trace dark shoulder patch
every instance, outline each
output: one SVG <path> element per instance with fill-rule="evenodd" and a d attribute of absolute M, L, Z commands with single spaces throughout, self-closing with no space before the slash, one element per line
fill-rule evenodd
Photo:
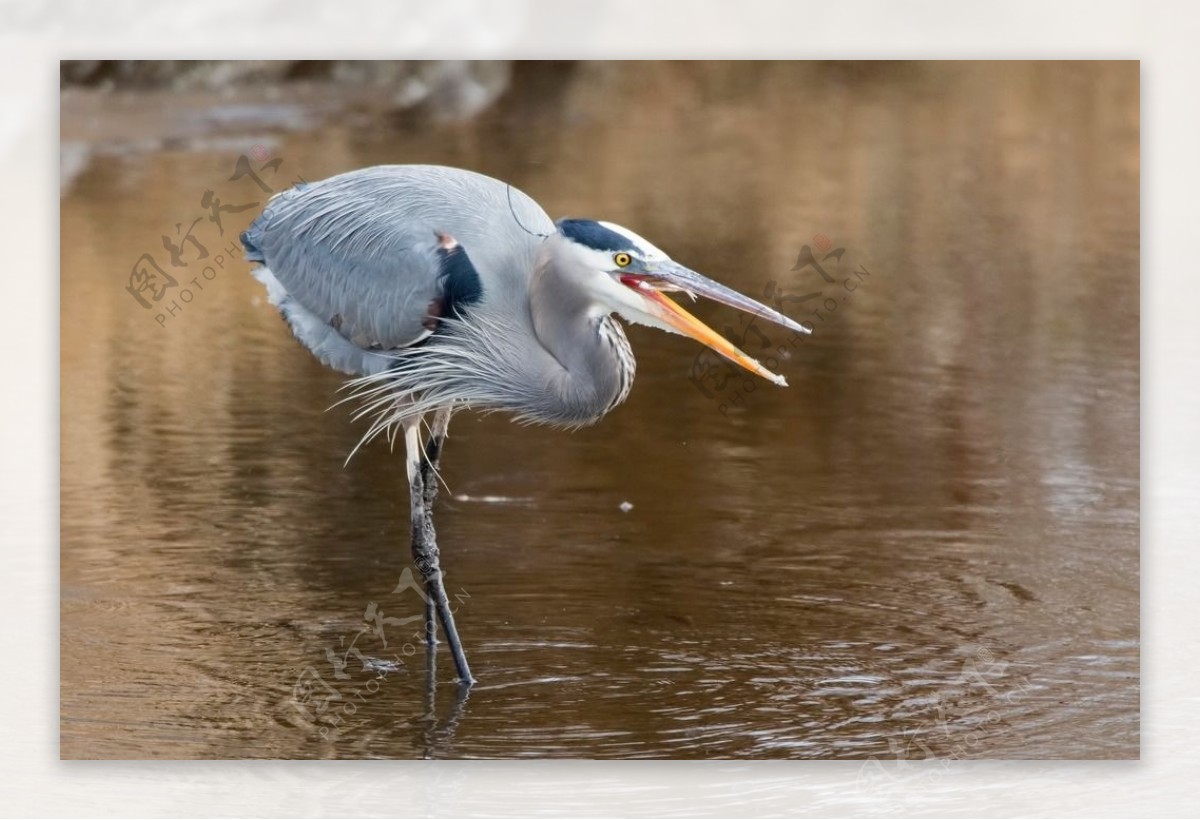
<path fill-rule="evenodd" d="M 568 238 L 582 245 L 601 251 L 636 251 L 637 249 L 633 242 L 627 237 L 602 225 L 594 220 L 580 219 L 564 219 L 559 220 L 556 225 L 561 233 Z"/>
<path fill-rule="evenodd" d="M 256 233 L 260 226 L 261 215 L 251 223 L 248 229 L 239 236 L 245 252 L 245 261 L 265 263 L 265 258 L 256 241 Z"/>
<path fill-rule="evenodd" d="M 461 309 L 480 300 L 483 292 L 481 280 L 465 249 L 453 237 L 446 234 L 438 234 L 439 281 L 442 289 L 442 303 L 439 315 L 458 316 Z"/>

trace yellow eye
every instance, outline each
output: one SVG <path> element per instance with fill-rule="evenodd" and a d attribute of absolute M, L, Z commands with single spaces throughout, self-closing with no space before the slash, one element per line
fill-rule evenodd
<path fill-rule="evenodd" d="M 615 254 L 613 258 L 616 265 L 623 268 L 627 266 L 632 262 L 631 257 L 628 253 L 620 252 Z"/>

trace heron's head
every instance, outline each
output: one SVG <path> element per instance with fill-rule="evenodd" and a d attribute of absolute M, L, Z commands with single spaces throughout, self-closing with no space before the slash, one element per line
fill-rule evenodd
<path fill-rule="evenodd" d="M 691 337 L 744 368 L 781 385 L 787 385 L 783 378 L 771 372 L 665 295 L 669 291 L 682 291 L 692 298 L 703 296 L 752 314 L 800 333 L 810 333 L 808 329 L 766 306 L 671 260 L 663 251 L 633 232 L 612 223 L 581 219 L 562 219 L 556 223 L 558 230 L 551 238 L 554 253 L 568 257 L 571 269 L 579 272 L 581 286 L 586 289 L 598 312 L 606 314 L 615 312 L 628 321 Z"/>

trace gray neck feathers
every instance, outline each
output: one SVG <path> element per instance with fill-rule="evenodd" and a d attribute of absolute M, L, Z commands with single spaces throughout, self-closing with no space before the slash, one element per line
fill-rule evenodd
<path fill-rule="evenodd" d="M 559 263 L 546 254 L 540 258 L 530 283 L 530 311 L 537 339 L 555 361 L 546 363 L 545 386 L 546 410 L 567 425 L 581 425 L 594 422 L 626 398 L 632 383 L 635 365 L 631 349 L 619 323 L 610 316 L 595 317 L 588 314 L 592 304 L 575 273 L 560 269 Z"/>

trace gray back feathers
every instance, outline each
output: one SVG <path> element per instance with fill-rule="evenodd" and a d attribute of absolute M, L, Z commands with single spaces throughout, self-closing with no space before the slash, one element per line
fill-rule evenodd
<path fill-rule="evenodd" d="M 439 234 L 451 236 L 466 249 L 481 277 L 484 294 L 503 300 L 523 290 L 541 238 L 525 230 L 544 233 L 555 230 L 552 221 L 532 199 L 498 180 L 459 169 L 418 165 L 370 167 L 298 187 L 275 196 L 243 236 L 248 259 L 261 262 L 270 272 L 260 276 L 301 340 L 310 346 L 332 341 L 314 332 L 313 322 L 329 326 L 333 332 L 363 351 L 387 351 L 415 344 L 429 335 L 430 310 L 443 298 L 444 283 L 439 283 Z M 363 357 L 368 364 L 359 372 L 374 372 L 370 357 Z M 269 278 L 276 280 L 280 288 L 273 288 Z"/>

